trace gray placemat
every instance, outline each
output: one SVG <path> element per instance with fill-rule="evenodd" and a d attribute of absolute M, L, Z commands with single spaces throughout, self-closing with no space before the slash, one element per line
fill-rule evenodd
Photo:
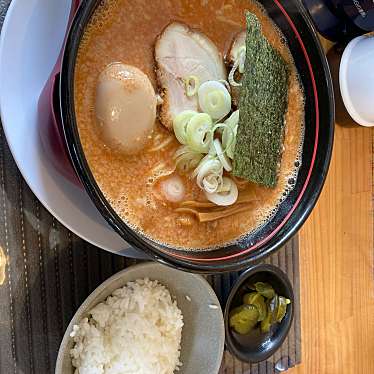
<path fill-rule="evenodd" d="M 30 190 L 18 170 L 10 153 L 1 125 L 0 132 L 0 374 L 46 374 L 53 373 L 58 350 L 64 331 L 75 311 L 92 290 L 114 273 L 137 262 L 105 252 L 91 245 L 74 235 L 47 212 Z M 266 261 L 279 266 L 288 274 L 294 287 L 295 299 L 295 319 L 289 335 L 280 350 L 265 362 L 254 365 L 243 364 L 226 352 L 222 364 L 221 373 L 240 374 L 270 374 L 282 371 L 299 363 L 301 358 L 300 346 L 299 259 L 298 241 L 295 237 L 289 244 Z M 238 272 L 224 275 L 208 277 L 223 306 L 231 286 L 238 276 Z M 3 22 L 5 14 L 11 0 L 0 0 L 0 28 Z"/>

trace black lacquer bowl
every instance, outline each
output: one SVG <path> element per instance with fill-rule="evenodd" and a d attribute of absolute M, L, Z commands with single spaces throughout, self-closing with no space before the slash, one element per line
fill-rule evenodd
<path fill-rule="evenodd" d="M 250 268 L 241 275 L 231 290 L 226 304 L 224 317 L 225 325 L 226 344 L 231 352 L 242 361 L 250 362 L 254 363 L 266 360 L 278 350 L 287 336 L 292 323 L 294 312 L 294 296 L 292 286 L 286 274 L 281 270 L 273 265 L 263 264 L 259 264 Z M 268 333 L 262 333 L 260 327 L 257 327 L 247 335 L 241 335 L 232 330 L 229 325 L 229 315 L 231 310 L 243 304 L 242 300 L 244 293 L 253 292 L 247 287 L 257 282 L 266 282 L 271 284 L 277 294 L 288 298 L 291 302 L 287 307 L 286 314 L 280 323 L 276 323 L 272 325 Z"/>
<path fill-rule="evenodd" d="M 87 0 L 82 3 L 76 14 L 67 38 L 63 59 L 60 81 L 60 102 L 64 140 L 76 173 L 88 194 L 98 209 L 109 223 L 127 242 L 149 254 L 156 260 L 181 269 L 199 272 L 214 272 L 238 270 L 256 262 L 271 254 L 288 241 L 298 230 L 309 215 L 319 196 L 326 177 L 332 151 L 334 123 L 334 103 L 331 79 L 326 59 L 315 30 L 308 18 L 307 13 L 299 2 L 294 0 L 264 0 L 260 2 L 285 36 L 296 64 L 305 92 L 306 101 L 305 126 L 305 138 L 302 155 L 302 165 L 294 188 L 271 220 L 258 231 L 233 245 L 210 251 L 198 251 L 192 252 L 182 251 L 158 244 L 136 232 L 123 222 L 103 196 L 90 170 L 81 145 L 77 127 L 74 104 L 74 72 L 78 48 L 86 26 L 100 1 L 96 0 Z"/>

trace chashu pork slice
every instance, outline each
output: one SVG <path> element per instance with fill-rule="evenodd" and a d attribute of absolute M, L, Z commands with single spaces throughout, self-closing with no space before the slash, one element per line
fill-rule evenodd
<path fill-rule="evenodd" d="M 226 80 L 227 74 L 222 56 L 213 42 L 205 35 L 190 28 L 184 23 L 174 22 L 167 26 L 157 40 L 155 47 L 155 58 L 157 66 L 157 76 L 161 91 L 163 102 L 160 112 L 160 119 L 163 125 L 169 129 L 173 128 L 173 119 L 176 115 L 185 110 L 198 110 L 198 102 L 197 95 L 190 97 L 186 96 L 184 79 L 190 76 L 196 76 L 201 84 L 206 81 L 213 80 Z"/>

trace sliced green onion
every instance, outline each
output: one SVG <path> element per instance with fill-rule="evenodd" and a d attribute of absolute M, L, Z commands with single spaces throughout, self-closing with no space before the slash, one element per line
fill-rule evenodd
<path fill-rule="evenodd" d="M 215 149 L 213 141 L 214 137 L 214 132 L 212 129 L 211 133 L 211 137 L 212 141 L 211 141 L 209 149 L 208 154 L 209 155 L 213 157 L 217 156 L 216 155 L 216 149 Z"/>
<path fill-rule="evenodd" d="M 235 73 L 238 68 L 240 64 L 240 61 L 238 60 L 237 59 L 234 63 L 234 64 L 230 71 L 228 76 L 228 80 L 231 86 L 236 87 L 240 87 L 242 84 L 235 81 L 234 77 Z"/>
<path fill-rule="evenodd" d="M 221 83 L 222 83 L 226 88 L 228 91 L 229 92 L 231 91 L 231 87 L 228 81 L 223 79 L 217 81 Z"/>
<path fill-rule="evenodd" d="M 214 134 L 219 133 L 217 134 L 221 134 L 223 131 L 225 127 L 226 129 L 227 125 L 224 123 L 218 123 L 214 125 L 211 131 L 214 139 Z"/>
<path fill-rule="evenodd" d="M 238 125 L 239 119 L 239 109 L 235 111 L 230 115 L 230 117 L 226 119 L 224 123 L 228 125 L 232 128 L 233 128 Z"/>
<path fill-rule="evenodd" d="M 193 169 L 197 167 L 203 156 L 202 154 L 194 152 L 190 153 L 186 153 L 177 158 L 176 162 L 176 166 L 178 170 L 181 174 L 186 174 Z"/>
<path fill-rule="evenodd" d="M 234 77 L 237 70 L 238 70 L 240 74 L 243 74 L 244 72 L 246 56 L 246 47 L 247 46 L 243 45 L 236 51 L 234 58 L 234 64 L 231 69 L 228 78 L 230 85 L 234 87 L 238 87 L 242 85 L 241 83 L 236 82 Z"/>
<path fill-rule="evenodd" d="M 223 168 L 219 160 L 215 157 L 208 155 L 201 161 L 199 165 L 195 170 L 192 176 L 197 178 L 197 183 L 200 188 L 207 192 L 213 193 L 217 190 L 222 183 Z"/>
<path fill-rule="evenodd" d="M 209 152 L 212 156 L 216 156 L 217 152 L 213 143 L 215 134 L 218 132 L 221 136 L 222 141 L 221 145 L 222 149 L 223 149 L 221 153 L 225 154 L 232 159 L 233 159 L 234 152 L 236 141 L 237 127 L 239 119 L 239 109 L 238 111 L 233 112 L 229 118 L 223 123 L 219 123 L 214 126 L 211 131 L 211 135 L 212 143 Z"/>
<path fill-rule="evenodd" d="M 204 108 L 208 113 L 212 113 L 214 118 L 218 118 L 218 115 L 214 114 L 217 110 L 221 110 L 225 103 L 224 102 L 225 98 L 223 92 L 219 90 L 210 90 L 202 100 L 203 103 L 204 101 Z"/>
<path fill-rule="evenodd" d="M 200 153 L 195 152 L 190 149 L 189 146 L 181 146 L 175 153 L 174 157 L 176 161 L 176 166 L 178 170 L 181 174 L 186 174 L 191 170 L 197 167 L 203 157 L 204 156 Z"/>
<path fill-rule="evenodd" d="M 176 159 L 180 156 L 187 153 L 197 153 L 193 151 L 186 145 L 182 145 L 184 146 L 180 146 L 176 151 L 174 155 L 175 160 Z"/>
<path fill-rule="evenodd" d="M 234 159 L 234 154 L 236 143 L 237 127 L 233 128 L 235 129 L 230 129 L 230 128 L 223 132 L 222 139 L 222 144 L 225 150 L 226 154 L 230 159 Z"/>
<path fill-rule="evenodd" d="M 201 173 L 198 174 L 197 179 L 197 183 L 199 187 L 207 192 L 212 193 L 216 192 L 218 188 L 222 182 L 222 172 L 214 172 L 216 173 L 210 172 L 206 172 L 206 175 L 202 174 L 205 169 L 202 169 Z M 207 168 L 210 165 L 206 165 Z M 219 163 L 218 159 L 217 162 Z"/>
<path fill-rule="evenodd" d="M 198 91 L 199 105 L 202 111 L 210 115 L 214 119 L 220 119 L 226 116 L 230 112 L 231 108 L 231 96 L 224 84 L 217 81 L 206 81 L 200 86 Z"/>
<path fill-rule="evenodd" d="M 211 118 L 208 114 L 204 113 L 198 113 L 193 116 L 189 121 L 186 131 L 186 142 L 190 147 L 193 151 L 203 153 L 208 153 L 211 141 L 211 139 L 209 136 L 213 123 Z"/>
<path fill-rule="evenodd" d="M 221 163 L 224 169 L 228 172 L 232 171 L 232 167 L 231 162 L 225 154 L 222 148 L 222 147 L 221 143 L 219 139 L 214 139 L 213 143 L 217 156 Z"/>
<path fill-rule="evenodd" d="M 204 178 L 203 179 L 202 181 L 203 187 L 204 190 L 209 193 L 213 193 L 216 192 L 220 185 L 222 176 L 219 174 L 210 174 Z"/>
<path fill-rule="evenodd" d="M 206 167 L 206 165 L 210 165 L 211 170 L 214 172 L 220 171 L 222 168 L 222 166 L 217 158 L 217 157 L 207 154 L 201 161 L 197 167 L 194 171 L 192 175 L 193 178 L 195 178 L 200 172 L 204 167 L 204 171 Z M 212 163 L 212 161 L 214 161 L 217 163 Z"/>
<path fill-rule="evenodd" d="M 224 129 L 222 135 L 222 145 L 228 157 L 232 159 L 234 158 L 234 154 L 236 142 L 236 138 L 239 118 L 239 110 L 237 110 L 225 121 L 225 125 L 227 125 Z"/>
<path fill-rule="evenodd" d="M 186 132 L 187 130 L 187 126 L 192 117 L 198 114 L 194 111 L 190 110 L 185 110 L 176 116 L 173 121 L 173 127 L 175 135 L 178 140 L 181 144 L 186 144 L 187 140 L 187 136 Z"/>
<path fill-rule="evenodd" d="M 222 206 L 228 206 L 233 204 L 237 201 L 238 195 L 238 189 L 235 183 L 232 179 L 223 176 L 221 185 L 223 190 L 219 191 L 219 190 L 213 193 L 205 192 L 207 199 L 217 205 Z"/>
<path fill-rule="evenodd" d="M 210 131 L 210 135 L 209 133 L 210 139 L 210 145 L 208 153 L 210 155 L 213 157 L 217 156 L 217 153 L 214 145 L 213 142 L 215 138 L 215 134 L 218 133 L 221 135 L 218 131 L 222 129 L 221 128 L 226 126 L 226 125 L 222 123 L 217 123 L 219 124 L 214 125 Z"/>
<path fill-rule="evenodd" d="M 231 179 L 224 177 L 220 186 L 217 190 L 217 192 L 222 193 L 228 193 L 230 191 L 231 187 Z"/>
<path fill-rule="evenodd" d="M 246 47 L 247 46 L 243 45 L 236 51 L 235 57 L 235 61 L 239 61 L 239 63 L 238 67 L 239 73 L 243 74 L 244 73 L 244 69 L 246 56 Z"/>
<path fill-rule="evenodd" d="M 197 76 L 191 75 L 184 79 L 185 88 L 186 94 L 188 97 L 191 97 L 195 95 L 198 91 L 200 84 L 200 80 Z"/>

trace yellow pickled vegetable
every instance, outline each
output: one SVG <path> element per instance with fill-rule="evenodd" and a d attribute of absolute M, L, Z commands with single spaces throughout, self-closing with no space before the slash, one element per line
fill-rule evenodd
<path fill-rule="evenodd" d="M 243 305 L 236 308 L 231 311 L 229 319 L 229 324 L 237 333 L 242 334 L 246 334 L 250 332 L 252 328 L 257 324 L 258 318 L 259 313 L 256 307 L 252 305 Z"/>
<path fill-rule="evenodd" d="M 266 317 L 267 309 L 265 301 L 263 296 L 257 292 L 252 292 L 254 293 L 249 293 L 244 295 L 243 298 L 243 303 L 249 305 L 251 304 L 257 307 L 259 314 L 258 321 L 260 322 Z"/>
<path fill-rule="evenodd" d="M 229 319 L 229 326 L 238 333 L 244 335 L 249 333 L 254 328 L 260 327 L 262 333 L 267 333 L 271 330 L 271 326 L 282 321 L 287 312 L 287 305 L 291 303 L 291 301 L 283 296 L 280 296 L 276 294 L 273 288 L 269 283 L 261 282 L 257 282 L 254 284 L 248 287 L 254 291 L 242 296 L 243 305 L 235 308 L 230 312 Z"/>

